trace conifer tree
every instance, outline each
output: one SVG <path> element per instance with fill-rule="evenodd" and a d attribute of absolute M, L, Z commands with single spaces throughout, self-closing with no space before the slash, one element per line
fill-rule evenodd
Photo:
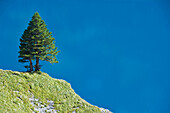
<path fill-rule="evenodd" d="M 20 47 L 19 56 L 18 55 L 19 59 L 18 61 L 22 63 L 30 62 L 30 64 L 23 67 L 27 68 L 27 72 L 29 67 L 29 71 L 33 71 L 33 63 L 32 65 L 33 54 L 32 56 L 33 46 L 32 47 L 33 43 L 31 40 L 31 39 L 28 29 L 26 29 L 23 34 L 20 40 L 20 44 L 19 49 Z"/>
<path fill-rule="evenodd" d="M 28 58 L 34 59 L 35 58 L 36 60 L 35 71 L 39 71 L 40 69 L 39 60 L 47 61 L 51 63 L 58 63 L 56 56 L 60 51 L 57 51 L 57 46 L 56 48 L 54 39 L 55 40 L 52 36 L 52 32 L 49 32 L 49 31 L 46 26 L 45 22 L 43 21 L 38 13 L 37 11 L 33 16 L 32 19 L 29 24 L 28 29 L 28 36 L 31 43 L 32 44 L 30 48 L 30 46 L 26 46 L 26 47 L 29 51 L 31 48 L 31 50 L 29 54 L 31 57 Z M 23 52 L 25 50 L 24 48 Z"/>

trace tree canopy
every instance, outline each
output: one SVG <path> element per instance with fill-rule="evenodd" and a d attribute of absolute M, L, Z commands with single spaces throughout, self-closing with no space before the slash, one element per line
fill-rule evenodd
<path fill-rule="evenodd" d="M 28 26 L 26 30 L 24 32 L 20 40 L 20 44 L 19 49 L 20 47 L 19 56 L 19 62 L 23 63 L 28 62 L 30 62 L 30 64 L 24 67 L 30 68 L 30 71 L 33 71 L 33 67 L 34 67 L 32 64 L 32 60 L 36 60 L 35 71 L 39 71 L 40 69 L 39 60 L 51 62 L 49 63 L 58 63 L 56 56 L 60 51 L 58 51 L 56 46 L 55 45 L 55 39 L 56 38 L 52 37 L 52 32 L 49 32 L 45 23 L 44 20 L 42 20 L 38 12 L 36 12 L 33 16 L 31 21 L 30 21 Z"/>

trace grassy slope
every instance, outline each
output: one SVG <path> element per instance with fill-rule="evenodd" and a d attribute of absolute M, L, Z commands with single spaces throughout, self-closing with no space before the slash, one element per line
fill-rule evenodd
<path fill-rule="evenodd" d="M 60 110 L 60 113 L 68 113 L 72 111 L 76 111 L 78 113 L 101 113 L 100 109 L 98 107 L 91 105 L 79 97 L 74 91 L 71 87 L 70 84 L 63 80 L 55 79 L 51 78 L 48 74 L 44 73 L 35 73 L 19 72 L 4 70 L 0 70 L 0 112 L 5 113 L 5 112 L 14 113 L 32 113 L 32 110 L 36 112 L 30 102 L 29 99 L 31 97 L 30 92 L 37 98 L 45 105 L 48 105 L 47 100 L 51 100 L 54 101 L 54 106 L 56 110 Z"/>

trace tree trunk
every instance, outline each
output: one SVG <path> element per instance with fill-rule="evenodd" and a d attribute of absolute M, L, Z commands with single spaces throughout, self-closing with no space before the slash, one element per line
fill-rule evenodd
<path fill-rule="evenodd" d="M 35 71 L 39 71 L 40 67 L 39 69 L 39 57 L 36 57 L 36 62 Z"/>
<path fill-rule="evenodd" d="M 29 58 L 30 64 L 30 71 L 33 71 L 33 67 L 31 57 Z"/>

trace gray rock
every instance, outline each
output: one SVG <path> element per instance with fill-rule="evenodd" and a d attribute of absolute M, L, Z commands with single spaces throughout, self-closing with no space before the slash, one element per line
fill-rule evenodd
<path fill-rule="evenodd" d="M 113 113 L 107 109 L 101 108 L 100 107 L 101 112 L 104 113 Z"/>

